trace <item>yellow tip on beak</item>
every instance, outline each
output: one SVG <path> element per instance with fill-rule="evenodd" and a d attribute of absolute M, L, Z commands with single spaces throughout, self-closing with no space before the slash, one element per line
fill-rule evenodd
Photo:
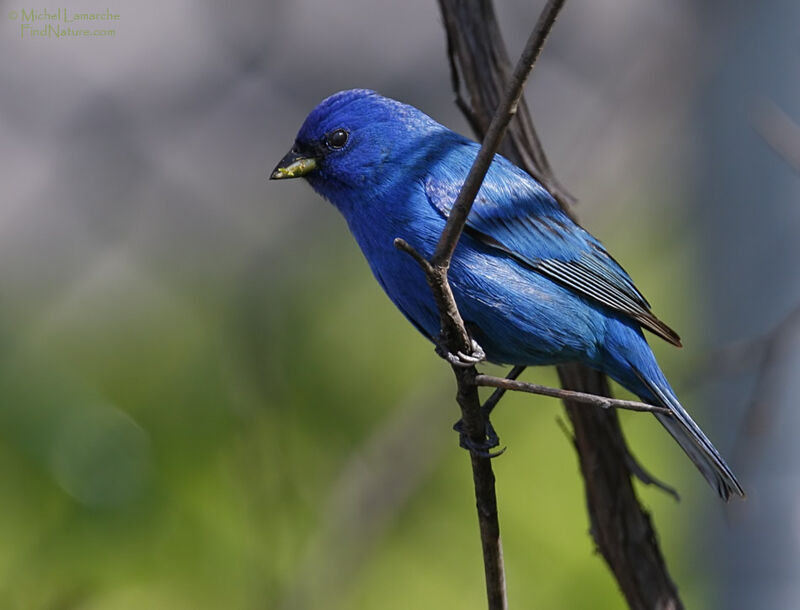
<path fill-rule="evenodd" d="M 304 176 L 315 169 L 317 166 L 317 160 L 312 157 L 305 157 L 294 151 L 290 151 L 279 163 L 270 175 L 270 179 L 281 179 L 296 178 Z"/>

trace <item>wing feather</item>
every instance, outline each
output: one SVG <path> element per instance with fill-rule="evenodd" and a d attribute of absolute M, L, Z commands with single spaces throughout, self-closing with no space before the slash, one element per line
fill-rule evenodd
<path fill-rule="evenodd" d="M 496 157 L 467 220 L 466 231 L 488 245 L 504 252 L 522 264 L 583 296 L 600 303 L 635 320 L 642 326 L 674 345 L 681 346 L 679 335 L 650 311 L 650 306 L 624 270 L 608 253 L 600 242 L 566 216 L 549 193 L 528 175 L 502 157 Z M 432 171 L 425 182 L 425 189 L 429 202 L 442 216 L 447 217 L 458 194 L 459 181 Z"/>

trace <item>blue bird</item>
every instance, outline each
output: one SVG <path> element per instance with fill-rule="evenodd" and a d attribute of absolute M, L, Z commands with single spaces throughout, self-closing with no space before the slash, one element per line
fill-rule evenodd
<path fill-rule="evenodd" d="M 648 403 L 668 408 L 673 416 L 655 414 L 724 500 L 734 494 L 744 496 L 741 486 L 714 446 L 682 407 L 656 361 L 641 329 L 647 330 L 680 347 L 679 335 L 656 317 L 628 275 L 598 240 L 570 219 L 541 184 L 499 154 L 491 164 L 452 259 L 448 277 L 460 312 L 473 339 L 481 346 L 490 362 L 518 365 L 547 365 L 577 361 L 601 371 Z M 454 202 L 479 149 L 479 145 L 439 124 L 418 109 L 367 90 L 347 90 L 326 98 L 307 116 L 292 148 L 271 174 L 271 179 L 302 178 L 342 213 L 380 285 L 406 318 L 435 344 L 440 330 L 440 319 L 424 275 L 411 256 L 396 249 L 393 240 L 399 236 L 424 256 L 431 257 Z"/>

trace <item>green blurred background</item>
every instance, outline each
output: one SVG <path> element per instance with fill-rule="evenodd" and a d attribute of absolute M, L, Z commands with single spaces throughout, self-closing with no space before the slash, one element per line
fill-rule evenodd
<path fill-rule="evenodd" d="M 269 2 L 78 3 L 71 1 L 34 10 L 118 13 L 113 35 L 75 39 L 22 37 L 20 5 L 4 1 L 0 32 L 0 135 L 4 192 L 0 216 L 0 609 L 483 608 L 484 588 L 469 461 L 450 428 L 458 416 L 451 372 L 386 300 L 336 212 L 301 183 L 268 183 L 267 174 L 288 148 L 305 115 L 321 98 L 344 87 L 368 87 L 418 106 L 445 124 L 468 133 L 452 101 L 443 33 L 434 1 L 374 4 L 365 0 Z M 724 454 L 730 454 L 748 392 L 737 395 L 734 415 L 723 416 L 702 382 L 714 345 L 756 334 L 774 322 L 724 335 L 713 296 L 713 266 L 701 264 L 710 226 L 696 221 L 709 140 L 702 103 L 729 66 L 731 46 L 748 34 L 753 14 L 678 3 L 570 0 L 527 90 L 536 121 L 558 176 L 580 200 L 576 213 L 626 267 L 661 317 L 679 330 L 687 347 L 680 351 L 652 342 L 668 378 Z M 495 461 L 511 605 L 517 608 L 623 608 L 622 598 L 590 539 L 578 467 L 556 400 L 509 395 L 493 419 L 508 452 Z M 708 526 L 734 522 L 670 438 L 649 415 L 621 414 L 634 452 L 649 469 L 681 490 L 681 504 L 655 489 L 639 487 L 641 498 L 653 515 L 670 568 L 688 607 L 735 607 L 723 600 L 732 575 L 712 566 L 725 547 Z M 497 6 L 513 57 L 535 21 L 541 3 L 514 1 Z M 775 51 L 796 78 L 799 56 L 790 31 Z M 741 79 L 747 100 L 770 99 L 771 92 Z M 528 370 L 526 379 L 556 385 L 552 369 Z M 773 31 L 765 26 L 747 39 L 756 49 Z M 765 3 L 764 14 L 780 14 L 782 3 Z M 776 154 L 768 162 L 792 175 Z"/>

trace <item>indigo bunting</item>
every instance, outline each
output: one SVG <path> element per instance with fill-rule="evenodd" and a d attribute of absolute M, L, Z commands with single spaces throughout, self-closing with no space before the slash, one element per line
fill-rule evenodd
<path fill-rule="evenodd" d="M 720 454 L 680 404 L 654 357 L 642 328 L 680 347 L 679 336 L 652 313 L 649 305 L 628 275 L 598 240 L 570 219 L 541 184 L 503 157 L 496 154 L 476 199 L 451 262 L 448 278 L 467 329 L 491 362 L 518 365 L 546 365 L 578 361 L 603 372 L 648 403 L 669 408 L 671 415 L 655 414 L 722 498 L 745 494 Z M 441 321 L 423 273 L 411 256 L 394 248 L 394 238 L 401 237 L 426 258 L 432 255 L 454 201 L 480 148 L 478 144 L 444 127 L 418 109 L 367 90 L 347 90 L 328 97 L 309 114 L 298 133 L 293 147 L 271 174 L 271 179 L 302 178 L 342 213 L 380 285 L 401 312 L 424 335 L 436 344 Z"/>

